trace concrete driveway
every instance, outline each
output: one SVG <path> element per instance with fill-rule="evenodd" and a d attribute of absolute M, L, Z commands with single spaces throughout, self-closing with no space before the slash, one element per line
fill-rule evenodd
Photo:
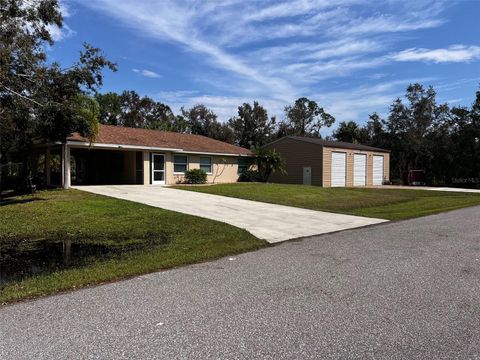
<path fill-rule="evenodd" d="M 330 213 L 272 204 L 175 189 L 158 186 L 123 185 L 119 186 L 86 186 L 74 188 L 94 193 L 137 202 L 165 209 L 220 221 L 245 229 L 254 235 L 271 243 L 297 238 L 359 227 L 385 222 L 387 220 Z"/>
<path fill-rule="evenodd" d="M 394 222 L 286 243 L 230 258 L 150 274 L 123 281 L 0 308 L 0 359 L 18 359 L 285 359 L 479 359 L 480 349 L 480 206 L 407 221 Z"/>

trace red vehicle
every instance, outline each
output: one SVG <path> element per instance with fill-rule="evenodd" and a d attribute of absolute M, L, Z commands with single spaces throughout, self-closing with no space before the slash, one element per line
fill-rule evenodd
<path fill-rule="evenodd" d="M 404 173 L 403 176 L 403 181 L 405 185 L 416 186 L 421 186 L 426 184 L 426 175 L 424 170 L 411 170 L 409 171 Z"/>

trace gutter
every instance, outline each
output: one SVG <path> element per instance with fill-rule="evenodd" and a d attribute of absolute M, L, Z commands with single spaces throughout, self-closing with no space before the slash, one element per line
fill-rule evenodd
<path fill-rule="evenodd" d="M 182 149 L 171 148 L 155 147 L 144 146 L 134 145 L 125 145 L 102 143 L 94 143 L 74 141 L 69 140 L 71 141 L 67 141 L 67 145 L 75 147 L 90 147 L 102 149 L 115 149 L 120 150 L 124 149 L 137 150 L 162 151 L 167 151 L 176 153 L 195 154 L 199 154 L 217 156 L 224 156 L 247 157 L 253 155 L 246 154 L 224 153 L 207 152 L 195 151 L 190 151 Z"/>

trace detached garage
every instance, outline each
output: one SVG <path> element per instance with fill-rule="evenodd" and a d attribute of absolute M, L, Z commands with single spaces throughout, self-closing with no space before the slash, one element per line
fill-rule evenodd
<path fill-rule="evenodd" d="M 271 182 L 313 185 L 328 187 L 340 187 L 363 186 L 381 185 L 389 181 L 389 168 L 390 152 L 384 149 L 358 144 L 343 142 L 329 141 L 318 138 L 288 136 L 277 140 L 265 146 L 265 148 L 274 149 L 283 157 L 286 163 L 287 174 L 274 173 L 270 178 Z"/>

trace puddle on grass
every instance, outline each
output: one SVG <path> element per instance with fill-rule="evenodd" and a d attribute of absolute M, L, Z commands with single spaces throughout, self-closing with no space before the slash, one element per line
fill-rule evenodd
<path fill-rule="evenodd" d="M 18 281 L 32 276 L 52 273 L 56 271 L 87 266 L 94 262 L 117 258 L 128 253 L 139 250 L 144 250 L 163 245 L 169 242 L 167 234 L 147 234 L 144 238 L 133 241 L 128 239 L 115 239 L 116 241 L 105 241 L 93 242 L 89 240 L 70 239 L 62 241 L 47 239 L 39 240 L 5 241 L 0 240 L 0 289 L 8 283 Z"/>

